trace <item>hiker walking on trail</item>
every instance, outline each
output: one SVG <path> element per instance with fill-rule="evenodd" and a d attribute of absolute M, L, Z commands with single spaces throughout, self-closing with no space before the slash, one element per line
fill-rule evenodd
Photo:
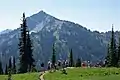
<path fill-rule="evenodd" d="M 48 61 L 48 69 L 49 71 L 52 67 L 52 65 L 51 61 Z"/>

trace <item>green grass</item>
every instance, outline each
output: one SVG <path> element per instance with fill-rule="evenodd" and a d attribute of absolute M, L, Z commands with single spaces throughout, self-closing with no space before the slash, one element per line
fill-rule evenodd
<path fill-rule="evenodd" d="M 44 77 L 45 79 L 46 80 L 120 80 L 120 69 L 116 68 L 74 68 L 72 69 L 67 69 L 67 73 L 68 73 L 67 75 L 63 74 L 62 73 L 61 71 L 57 71 L 53 73 L 46 73 Z M 26 73 L 24 74 L 20 74 L 12 75 L 12 80 L 39 80 L 39 73 Z M 0 75 L 0 80 L 7 80 L 7 75 Z"/>
<path fill-rule="evenodd" d="M 12 75 L 12 80 L 39 80 L 38 77 L 39 79 L 39 74 L 37 73 L 26 73 L 24 74 L 18 74 Z M 0 75 L 0 80 L 7 80 L 7 75 Z"/>
<path fill-rule="evenodd" d="M 61 73 L 63 72 L 59 71 L 52 73 L 48 73 L 44 76 L 45 78 L 45 80 L 120 80 L 120 69 L 114 68 L 76 68 L 72 69 L 67 69 L 67 73 L 69 74 L 66 75 Z"/>

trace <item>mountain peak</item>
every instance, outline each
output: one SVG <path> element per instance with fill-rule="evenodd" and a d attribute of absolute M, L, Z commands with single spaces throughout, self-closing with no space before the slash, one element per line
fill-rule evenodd
<path fill-rule="evenodd" d="M 27 18 L 29 28 L 31 29 L 35 28 L 37 24 L 39 24 L 43 21 L 50 20 L 54 17 L 48 14 L 42 10 L 38 12 L 39 13 L 34 14 L 31 16 Z"/>
<path fill-rule="evenodd" d="M 39 12 L 39 13 L 48 14 L 44 11 L 42 10 L 40 11 Z"/>
<path fill-rule="evenodd" d="M 48 14 L 42 10 L 40 11 L 39 12 L 34 14 L 31 16 L 29 17 L 36 17 L 47 16 Z"/>
<path fill-rule="evenodd" d="M 34 15 L 38 15 L 47 16 L 48 14 L 42 10 L 37 13 Z"/>

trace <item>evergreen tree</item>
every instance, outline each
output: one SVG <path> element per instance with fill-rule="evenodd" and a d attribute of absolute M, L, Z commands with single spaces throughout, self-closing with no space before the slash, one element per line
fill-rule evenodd
<path fill-rule="evenodd" d="M 16 74 L 16 64 L 15 57 L 13 57 L 13 73 Z"/>
<path fill-rule="evenodd" d="M 6 75 L 8 75 L 8 67 L 6 63 L 5 74 Z"/>
<path fill-rule="evenodd" d="M 81 59 L 78 58 L 76 62 L 76 67 L 81 67 Z"/>
<path fill-rule="evenodd" d="M 28 60 L 27 47 L 27 41 L 26 43 L 27 37 L 27 27 L 26 22 L 25 15 L 23 12 L 23 18 L 22 22 L 23 22 L 21 25 L 21 36 L 19 40 L 19 44 L 17 45 L 19 45 L 20 59 L 19 58 L 20 62 L 20 64 L 19 67 L 20 65 L 19 69 L 19 73 L 26 73 L 27 72 L 28 64 Z"/>
<path fill-rule="evenodd" d="M 56 55 L 55 46 L 53 43 L 53 47 L 52 58 L 52 65 L 55 69 L 56 58 Z"/>
<path fill-rule="evenodd" d="M 74 66 L 73 55 L 72 48 L 70 52 L 70 57 L 69 66 L 72 67 Z"/>
<path fill-rule="evenodd" d="M 25 16 L 25 13 L 23 13 L 23 18 L 22 22 L 23 22 L 21 25 L 21 36 L 19 40 L 19 45 L 20 59 L 19 57 L 20 62 L 20 66 L 18 71 L 20 72 L 18 73 L 25 73 L 29 70 L 30 72 L 31 68 L 32 66 L 32 68 L 36 65 L 33 64 L 34 60 L 32 57 L 33 56 L 32 53 L 33 49 L 32 51 L 32 43 L 30 39 L 29 32 L 27 28 L 27 24 Z"/>
<path fill-rule="evenodd" d="M 118 50 L 118 67 L 120 67 L 120 37 L 119 39 Z"/>
<path fill-rule="evenodd" d="M 12 71 L 12 64 L 11 60 L 12 60 L 10 56 L 9 61 L 8 69 L 11 73 Z"/>
<path fill-rule="evenodd" d="M 34 60 L 32 52 L 33 52 L 32 43 L 30 37 L 29 32 L 28 30 L 27 39 L 27 47 L 28 51 L 27 49 L 28 57 L 29 57 L 28 60 L 29 64 L 28 62 L 29 70 L 28 68 L 29 72 L 36 66 L 34 64 L 35 60 Z"/>
<path fill-rule="evenodd" d="M 8 67 L 11 71 L 12 67 L 11 56 L 9 59 L 9 63 Z"/>
<path fill-rule="evenodd" d="M 116 49 L 116 43 L 114 34 L 113 25 L 112 28 L 112 35 L 110 47 L 110 52 L 111 56 L 110 60 L 111 64 L 112 67 L 116 67 L 117 65 L 117 56 L 116 52 L 117 54 Z"/>
<path fill-rule="evenodd" d="M 0 60 L 0 75 L 3 74 L 2 62 Z"/>
<path fill-rule="evenodd" d="M 113 25 L 112 26 L 112 33 L 110 45 L 108 48 L 108 52 L 109 52 L 107 55 L 108 68 L 109 67 L 116 67 L 117 65 L 117 60 L 116 47 L 116 43 L 114 34 Z"/>

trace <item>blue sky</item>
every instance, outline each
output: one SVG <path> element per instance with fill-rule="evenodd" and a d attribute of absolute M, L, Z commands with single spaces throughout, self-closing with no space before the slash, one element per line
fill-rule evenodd
<path fill-rule="evenodd" d="M 111 30 L 111 25 L 114 24 L 115 30 L 120 30 L 120 0 L 0 0 L 0 20 L 0 31 L 4 30 L 5 29 L 14 29 L 18 27 L 19 27 L 20 23 L 21 23 L 20 19 L 22 15 L 23 12 L 25 12 L 27 17 L 38 12 L 41 10 L 43 10 L 47 13 L 52 15 L 60 19 L 65 20 L 74 21 L 72 22 L 78 23 L 89 29 L 94 30 L 102 31 L 106 31 Z"/>

